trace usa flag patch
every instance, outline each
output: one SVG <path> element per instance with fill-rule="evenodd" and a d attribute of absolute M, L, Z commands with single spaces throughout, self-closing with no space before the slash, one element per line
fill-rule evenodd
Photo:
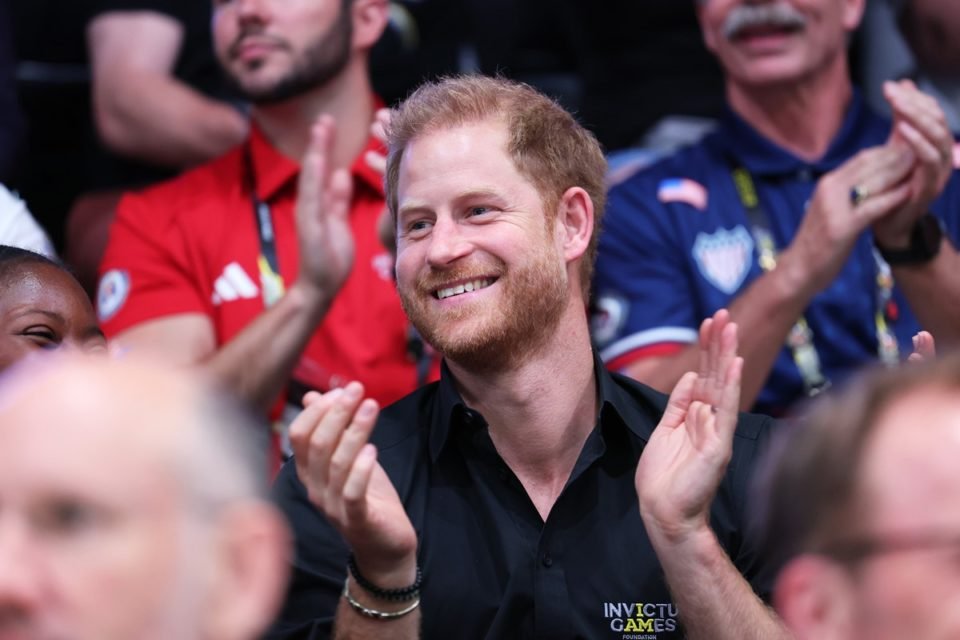
<path fill-rule="evenodd" d="M 704 186 L 697 182 L 687 178 L 670 178 L 661 181 L 658 190 L 658 199 L 664 203 L 682 202 L 701 210 L 707 209 L 708 195 Z"/>

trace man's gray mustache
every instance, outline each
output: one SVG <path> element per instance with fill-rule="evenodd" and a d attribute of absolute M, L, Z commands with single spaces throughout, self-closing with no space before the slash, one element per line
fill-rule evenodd
<path fill-rule="evenodd" d="M 748 28 L 760 27 L 803 28 L 806 24 L 806 19 L 788 4 L 781 3 L 753 5 L 742 5 L 735 8 L 729 13 L 723 26 L 723 33 L 725 38 L 732 39 Z"/>

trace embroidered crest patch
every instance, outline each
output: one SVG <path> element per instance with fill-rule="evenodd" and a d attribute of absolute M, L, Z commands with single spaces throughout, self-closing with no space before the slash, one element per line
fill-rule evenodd
<path fill-rule="evenodd" d="M 702 232 L 697 235 L 692 251 L 693 257 L 701 273 L 706 280 L 723 292 L 731 295 L 737 291 L 749 272 L 753 259 L 754 240 L 749 232 L 742 224 L 732 230 L 720 229 L 711 234 Z"/>

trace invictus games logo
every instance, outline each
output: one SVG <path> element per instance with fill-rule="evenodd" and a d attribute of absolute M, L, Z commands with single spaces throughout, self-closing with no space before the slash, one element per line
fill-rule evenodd
<path fill-rule="evenodd" d="M 678 629 L 678 609 L 673 603 L 604 602 L 604 617 L 609 620 L 610 627 L 612 631 L 621 633 L 621 640 L 655 640 L 663 633 L 675 633 Z"/>

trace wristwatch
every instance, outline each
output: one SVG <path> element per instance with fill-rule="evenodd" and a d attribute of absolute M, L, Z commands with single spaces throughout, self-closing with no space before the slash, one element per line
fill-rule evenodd
<path fill-rule="evenodd" d="M 939 219 L 928 212 L 916 221 L 911 232 L 910 243 L 908 247 L 901 249 L 891 249 L 885 248 L 875 241 L 876 246 L 880 254 L 887 263 L 892 266 L 903 265 L 918 265 L 928 263 L 936 257 L 940 249 L 943 236 L 943 230 Z"/>

